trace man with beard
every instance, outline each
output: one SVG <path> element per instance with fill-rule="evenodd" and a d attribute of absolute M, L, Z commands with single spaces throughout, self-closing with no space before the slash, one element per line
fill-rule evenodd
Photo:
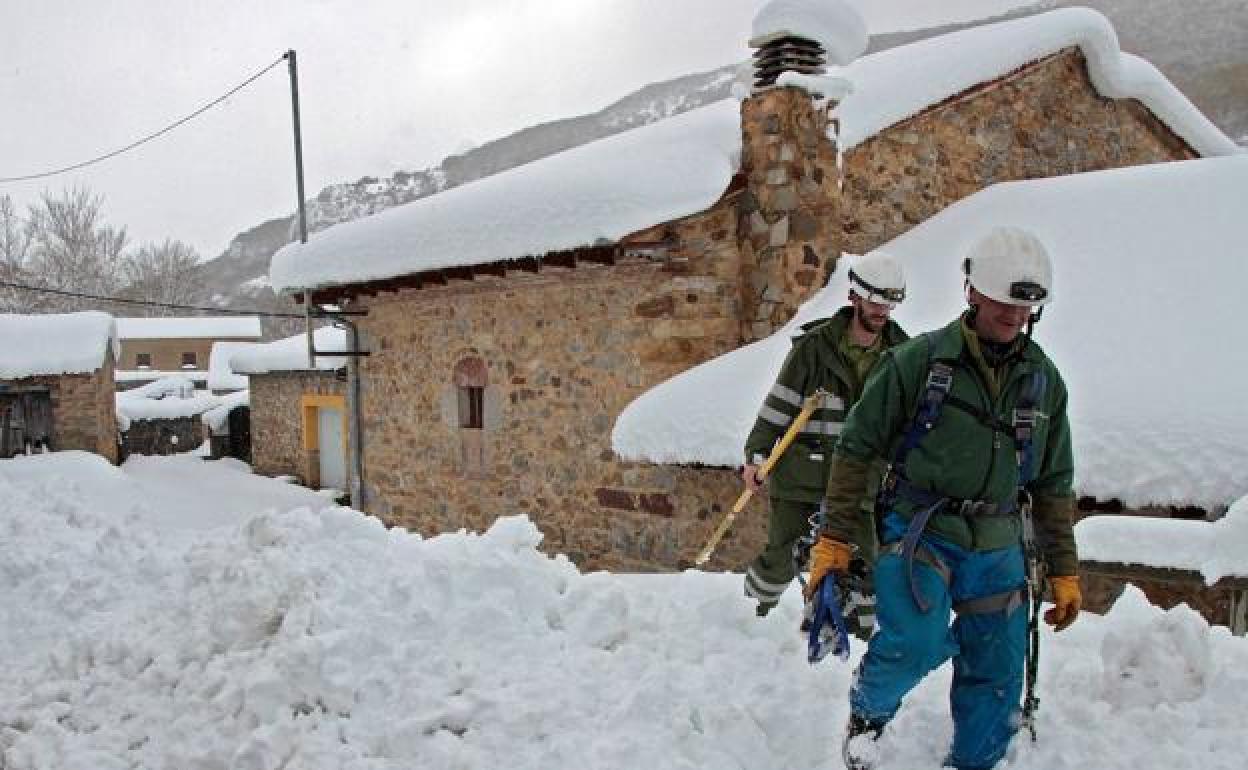
<path fill-rule="evenodd" d="M 759 489 L 758 469 L 801 410 L 804 400 L 821 388 L 828 394 L 766 478 L 770 507 L 767 544 L 745 571 L 745 593 L 757 601 L 757 615 L 764 616 L 773 608 L 796 574 L 793 544 L 810 530 L 810 518 L 822 503 L 830 459 L 848 411 L 860 395 L 867 376 L 883 352 L 908 338 L 900 327 L 889 318 L 893 308 L 905 298 L 905 278 L 898 260 L 879 251 L 860 258 L 849 270 L 849 304 L 832 316 L 803 325 L 746 441 L 742 479 L 750 490 Z M 869 512 L 858 516 L 859 527 L 853 540 L 867 558 L 874 550 L 875 537 Z"/>
<path fill-rule="evenodd" d="M 1060 632 L 1076 619 L 1081 603 L 1076 546 L 1071 523 L 1073 462 L 1066 387 L 1056 367 L 1030 336 L 1043 307 L 1052 299 L 1052 270 L 1046 249 L 1036 236 L 1019 228 L 995 228 L 972 245 L 963 262 L 968 310 L 946 327 L 918 337 L 886 354 L 846 423 L 830 471 L 822 530 L 811 551 L 811 595 L 826 574 L 842 575 L 849 570 L 861 499 L 874 461 L 889 461 L 877 508 L 881 548 L 874 572 L 878 627 L 861 662 L 850 693 L 851 716 L 843 753 L 848 769 L 867 770 L 879 748 L 873 745 L 899 708 L 902 700 L 928 673 L 953 658 L 951 706 L 955 730 L 946 766 L 967 770 L 987 770 L 1000 760 L 1019 725 L 1029 725 L 1035 702 L 1030 690 L 1020 709 L 1029 634 L 1033 639 L 1043 563 L 1055 606 L 1044 616 Z"/>

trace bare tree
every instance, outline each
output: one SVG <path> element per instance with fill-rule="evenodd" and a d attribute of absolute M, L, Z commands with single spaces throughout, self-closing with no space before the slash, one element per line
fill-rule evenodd
<path fill-rule="evenodd" d="M 74 188 L 55 195 L 45 192 L 39 202 L 30 206 L 26 225 L 30 236 L 29 255 L 29 271 L 36 283 L 49 288 L 104 296 L 114 294 L 121 281 L 122 258 L 127 244 L 127 230 L 104 224 L 102 214 L 102 198 L 82 188 Z M 37 309 L 45 311 L 62 311 L 101 306 L 99 303 L 52 295 L 41 295 Z"/>
<path fill-rule="evenodd" d="M 180 241 L 167 239 L 162 243 L 144 243 L 137 252 L 123 259 L 122 274 L 125 282 L 124 297 L 132 299 L 173 304 L 193 304 L 200 296 L 199 276 L 201 269 L 200 256 L 194 248 Z M 183 311 L 169 309 L 151 308 L 151 314 L 176 315 Z"/>
<path fill-rule="evenodd" d="M 0 199 L 0 281 L 21 284 L 26 276 L 26 265 L 30 241 L 30 236 L 24 221 L 18 214 L 11 198 L 4 194 Z M 10 287 L 0 286 L 0 312 L 22 312 L 29 309 L 31 298 L 28 294 Z"/>

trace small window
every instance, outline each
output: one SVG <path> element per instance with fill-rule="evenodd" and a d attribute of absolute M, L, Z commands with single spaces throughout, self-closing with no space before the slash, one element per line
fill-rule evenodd
<path fill-rule="evenodd" d="M 182 363 L 182 368 L 197 368 L 197 357 L 195 352 L 183 352 L 181 357 Z"/>
<path fill-rule="evenodd" d="M 459 422 L 461 428 L 481 430 L 484 424 L 483 419 L 484 388 L 476 386 L 458 386 Z"/>
<path fill-rule="evenodd" d="M 141 369 L 151 369 L 151 354 L 149 353 L 140 352 L 136 354 L 136 368 Z"/>

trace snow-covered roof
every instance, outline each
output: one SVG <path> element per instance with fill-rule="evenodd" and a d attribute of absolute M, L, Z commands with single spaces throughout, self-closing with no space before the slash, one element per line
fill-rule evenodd
<path fill-rule="evenodd" d="M 215 316 L 211 317 L 189 317 L 131 318 L 117 318 L 118 335 L 122 340 L 141 339 L 215 339 L 226 338 L 259 339 L 262 335 L 259 316 Z"/>
<path fill-rule="evenodd" d="M 101 312 L 89 311 L 76 313 L 34 315 L 0 314 L 0 364 L 0 379 L 13 379 L 43 375 L 91 373 L 100 368 L 111 350 L 114 360 L 119 357 L 116 325 L 112 316 Z"/>
<path fill-rule="evenodd" d="M 1053 357 L 1069 386 L 1078 491 L 1103 499 L 1118 497 L 1129 505 L 1162 504 L 1224 505 L 1248 492 L 1248 409 L 1243 386 L 1248 380 L 1248 345 L 1232 344 L 1243 325 L 1243 287 L 1248 285 L 1248 228 L 1244 192 L 1248 187 L 1248 154 L 1000 184 L 962 200 L 881 248 L 903 259 L 912 292 L 895 316 L 911 334 L 944 325 L 964 307 L 959 261 L 970 240 L 996 224 L 1029 227 L 1047 243 L 1055 263 L 1055 300 L 1036 329 L 1036 338 Z M 689 370 L 644 394 L 625 409 L 614 426 L 613 447 L 624 458 L 643 461 L 732 465 L 740 463 L 743 441 L 788 349 L 789 335 L 798 324 L 831 314 L 845 301 L 845 270 L 838 270 L 827 287 L 802 306 L 792 322 L 777 334 Z"/>
<path fill-rule="evenodd" d="M 238 390 L 246 389 L 248 385 L 247 377 L 236 372 L 230 367 L 230 360 L 236 354 L 249 349 L 259 343 L 254 343 L 231 341 L 218 341 L 213 343 L 210 354 L 207 381 L 208 388 L 213 391 Z"/>
<path fill-rule="evenodd" d="M 627 131 L 394 208 L 313 234 L 307 244 L 288 244 L 273 256 L 269 274 L 275 291 L 374 280 L 423 271 L 536 255 L 615 240 L 640 229 L 705 210 L 723 194 L 739 165 L 740 145 L 738 103 L 727 99 L 638 129 Z"/>
<path fill-rule="evenodd" d="M 889 127 L 969 88 L 997 78 L 1068 47 L 1078 46 L 1085 56 L 1092 84 L 1103 97 L 1139 100 L 1165 124 L 1204 157 L 1238 153 L 1237 145 L 1215 126 L 1153 66 L 1139 57 L 1121 52 L 1113 26 L 1102 14 L 1088 8 L 1068 8 L 963 30 L 875 53 L 857 60 L 838 73 L 852 81 L 854 89 L 834 110 L 840 121 L 840 141 L 847 150 Z"/>
<path fill-rule="evenodd" d="M 116 418 L 120 430 L 127 431 L 134 420 L 170 419 L 190 417 L 202 414 L 220 404 L 220 398 L 205 391 L 196 390 L 194 383 L 186 377 L 172 376 L 126 391 L 118 392 L 115 396 Z"/>
<path fill-rule="evenodd" d="M 841 0 L 770 0 L 753 19 L 750 45 L 755 48 L 781 38 L 795 36 L 817 41 L 824 49 L 830 63 L 844 66 L 866 51 L 869 36 L 866 23 L 856 10 Z"/>
<path fill-rule="evenodd" d="M 254 375 L 278 372 L 315 370 L 333 370 L 346 366 L 347 358 L 342 356 L 316 356 L 316 367 L 308 367 L 307 335 L 303 333 L 268 343 L 250 345 L 247 349 L 237 352 L 228 359 L 229 365 L 236 374 L 243 375 Z M 317 351 L 342 352 L 348 349 L 347 333 L 344 329 L 333 327 L 324 327 L 314 331 L 314 346 Z"/>

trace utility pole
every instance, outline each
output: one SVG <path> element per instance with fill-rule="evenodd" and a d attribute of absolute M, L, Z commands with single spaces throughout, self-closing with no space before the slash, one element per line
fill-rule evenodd
<path fill-rule="evenodd" d="M 297 208 L 300 232 L 300 243 L 307 243 L 307 233 L 301 135 L 300 110 L 299 105 L 297 63 L 295 49 L 290 49 L 284 54 L 287 60 L 291 87 L 291 97 L 293 120 L 293 129 L 297 192 Z"/>

